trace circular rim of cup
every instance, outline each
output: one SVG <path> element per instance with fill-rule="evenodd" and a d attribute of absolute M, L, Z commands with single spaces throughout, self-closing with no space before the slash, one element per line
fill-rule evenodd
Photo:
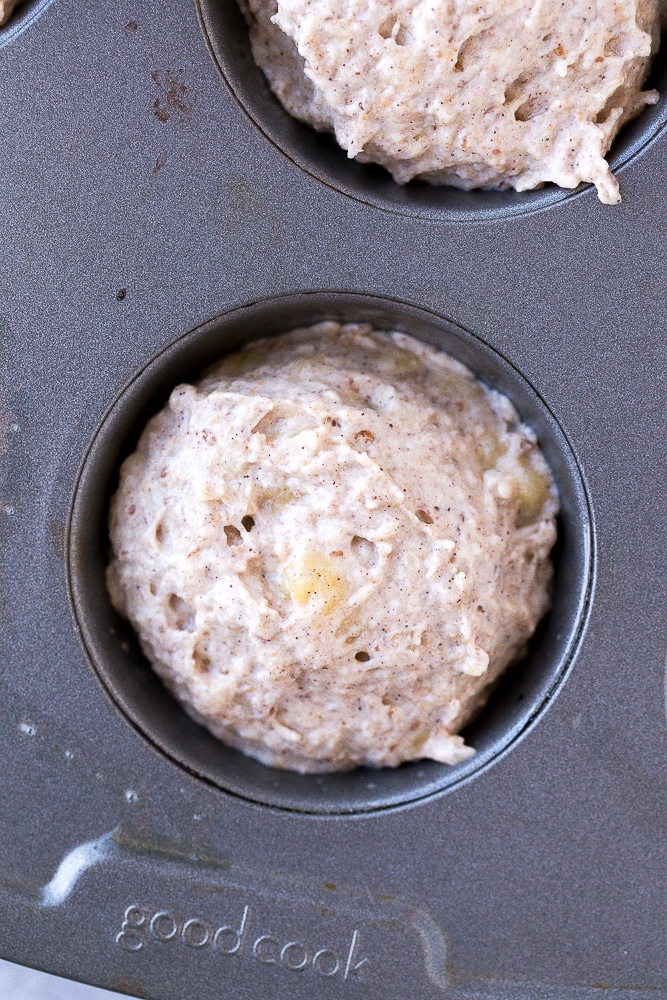
<path fill-rule="evenodd" d="M 419 182 L 401 186 L 382 168 L 350 160 L 330 135 L 318 132 L 290 116 L 271 91 L 262 72 L 253 60 L 246 23 L 235 0 L 197 0 L 200 21 L 213 58 L 235 100 L 268 141 L 298 167 L 327 186 L 353 199 L 383 210 L 411 217 L 448 222 L 477 223 L 531 215 L 587 194 L 597 199 L 597 193 L 591 185 L 581 183 L 576 189 L 561 189 L 552 184 L 526 192 L 483 190 L 463 191 L 446 185 L 435 186 Z M 626 125 L 612 145 L 608 158 L 614 174 L 621 172 L 655 141 L 667 125 L 667 76 L 667 38 L 665 34 L 663 48 L 656 54 L 646 88 L 657 87 L 661 93 L 659 103 L 644 109 L 636 119 Z"/>
<path fill-rule="evenodd" d="M 102 418 L 78 470 L 67 531 L 68 575 L 72 609 L 92 667 L 109 697 L 134 729 L 171 760 L 210 784 L 248 801 L 295 812 L 325 815 L 362 814 L 404 806 L 445 794 L 485 770 L 516 745 L 534 727 L 563 684 L 575 660 L 588 616 L 594 583 L 594 529 L 592 511 L 581 468 L 565 432 L 544 399 L 510 361 L 475 334 L 443 316 L 409 303 L 384 297 L 323 291 L 298 293 L 260 300 L 225 312 L 181 336 L 156 353 L 124 387 Z M 111 608 L 104 581 L 108 544 L 106 518 L 120 463 L 132 449 L 149 416 L 163 406 L 172 387 L 243 343 L 329 318 L 345 322 L 371 322 L 377 329 L 401 329 L 446 350 L 467 365 L 485 383 L 509 395 L 523 420 L 535 428 L 560 490 L 562 511 L 553 608 L 537 629 L 527 658 L 504 675 L 486 708 L 465 732 L 478 753 L 454 767 L 430 761 L 411 762 L 395 769 L 368 769 L 324 775 L 301 775 L 268 767 L 224 745 L 190 718 L 161 683 L 141 653 L 132 629 Z"/>
<path fill-rule="evenodd" d="M 53 0 L 24 0 L 13 12 L 8 22 L 0 27 L 0 49 L 12 43 L 49 7 Z"/>

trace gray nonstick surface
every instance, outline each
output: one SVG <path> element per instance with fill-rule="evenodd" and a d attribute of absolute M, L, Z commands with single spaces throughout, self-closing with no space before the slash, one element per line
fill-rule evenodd
<path fill-rule="evenodd" d="M 615 148 L 624 203 L 603 207 L 594 192 L 470 193 L 396 186 L 289 120 L 271 98 L 252 62 L 232 0 L 156 0 L 149 11 L 125 0 L 84 5 L 56 0 L 30 5 L 0 36 L 0 442 L 0 760 L 0 954 L 9 961 L 152 1000 L 364 997 L 397 1000 L 646 1000 L 667 995 L 665 880 L 667 876 L 664 564 L 665 233 L 667 165 L 664 101 L 641 116 Z M 529 660 L 507 677 L 469 735 L 479 754 L 453 770 L 431 763 L 317 779 L 273 772 L 219 745 L 189 721 L 148 672 L 130 633 L 112 613 L 103 589 L 105 507 L 119 462 L 171 386 L 237 343 L 322 317 L 366 318 L 405 329 L 446 348 L 508 394 L 536 429 L 559 480 L 563 503 L 553 612 L 532 643 Z"/>

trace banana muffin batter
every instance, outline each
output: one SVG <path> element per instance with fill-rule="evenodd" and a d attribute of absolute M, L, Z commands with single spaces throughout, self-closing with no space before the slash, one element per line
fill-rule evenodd
<path fill-rule="evenodd" d="M 16 8 L 23 0 L 0 0 L 0 26 L 8 21 Z"/>
<path fill-rule="evenodd" d="M 134 624 L 148 659 L 191 716 L 220 738 L 265 763 L 302 772 L 343 770 L 358 765 L 390 766 L 425 757 L 452 764 L 474 753 L 457 733 L 486 700 L 490 685 L 520 656 L 548 604 L 558 494 L 532 431 L 521 423 L 508 398 L 483 386 L 455 359 L 405 334 L 377 332 L 367 325 L 325 323 L 253 344 L 223 360 L 196 385 L 180 385 L 172 392 L 168 406 L 149 421 L 135 452 L 124 462 L 109 518 L 113 553 L 107 581 L 114 606 Z"/>
<path fill-rule="evenodd" d="M 657 49 L 660 24 L 660 0 L 575 0 L 557 4 L 536 0 L 416 0 L 238 0 L 248 20 L 254 57 L 278 98 L 291 114 L 320 130 L 332 131 L 350 157 L 383 165 L 400 184 L 416 178 L 466 189 L 482 187 L 532 189 L 548 181 L 569 189 L 585 181 L 596 185 L 601 201 L 610 204 L 620 201 L 619 186 L 604 157 L 620 127 L 659 97 L 655 91 L 642 91 L 652 55 Z"/>

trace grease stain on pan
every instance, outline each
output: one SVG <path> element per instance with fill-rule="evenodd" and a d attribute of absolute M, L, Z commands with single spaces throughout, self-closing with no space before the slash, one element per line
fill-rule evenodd
<path fill-rule="evenodd" d="M 4 386 L 0 382 L 0 456 L 4 455 L 8 449 L 10 436 L 18 431 L 18 425 L 14 421 L 11 413 L 4 402 L 5 391 Z"/>
<path fill-rule="evenodd" d="M 51 4 L 53 0 L 28 0 L 18 6 L 8 22 L 0 30 L 0 49 L 10 44 L 31 25 Z"/>
<path fill-rule="evenodd" d="M 198 99 L 185 80 L 185 72 L 182 68 L 177 70 L 153 71 L 150 76 L 158 90 L 158 95 L 153 102 L 153 114 L 158 121 L 164 124 L 173 118 L 181 122 L 187 122 L 198 105 Z"/>
<path fill-rule="evenodd" d="M 12 488 L 12 478 L 8 465 L 9 460 L 2 461 L 9 451 L 12 437 L 18 433 L 19 427 L 6 401 L 8 394 L 6 385 L 0 380 L 0 513 L 10 517 L 16 513 L 16 507 L 14 499 L 11 494 Z M 7 331 L 6 327 L 0 318 L 0 350 Z"/>
<path fill-rule="evenodd" d="M 60 520 L 54 519 L 49 522 L 49 534 L 53 550 L 55 554 L 60 561 L 64 561 L 66 552 L 65 551 L 66 525 Z"/>

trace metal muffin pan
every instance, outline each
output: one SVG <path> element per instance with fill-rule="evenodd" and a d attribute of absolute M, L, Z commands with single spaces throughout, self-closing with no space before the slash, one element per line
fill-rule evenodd
<path fill-rule="evenodd" d="M 3 615 L 0 734 L 4 778 L 0 814 L 0 955 L 14 961 L 154 1000 L 263 997 L 524 998 L 660 997 L 667 995 L 663 882 L 667 873 L 665 772 L 664 613 L 658 595 L 663 572 L 664 321 L 667 293 L 660 250 L 667 218 L 664 102 L 644 114 L 616 147 L 624 204 L 602 207 L 592 190 L 515 195 L 392 188 L 379 171 L 358 168 L 317 137 L 280 138 L 290 126 L 269 94 L 229 25 L 239 20 L 232 6 L 158 0 L 148 15 L 125 0 L 84 9 L 68 0 L 24 8 L 25 24 L 0 33 L 0 82 L 3 278 L 0 293 L 0 596 Z M 553 613 L 533 642 L 531 661 L 509 674 L 470 733 L 479 755 L 455 770 L 433 764 L 319 779 L 279 774 L 220 747 L 187 719 L 149 674 L 103 594 L 104 511 L 119 461 L 171 387 L 235 344 L 326 315 L 401 327 L 447 349 L 511 396 L 523 416 L 536 427 L 562 489 L 563 513 Z"/>

